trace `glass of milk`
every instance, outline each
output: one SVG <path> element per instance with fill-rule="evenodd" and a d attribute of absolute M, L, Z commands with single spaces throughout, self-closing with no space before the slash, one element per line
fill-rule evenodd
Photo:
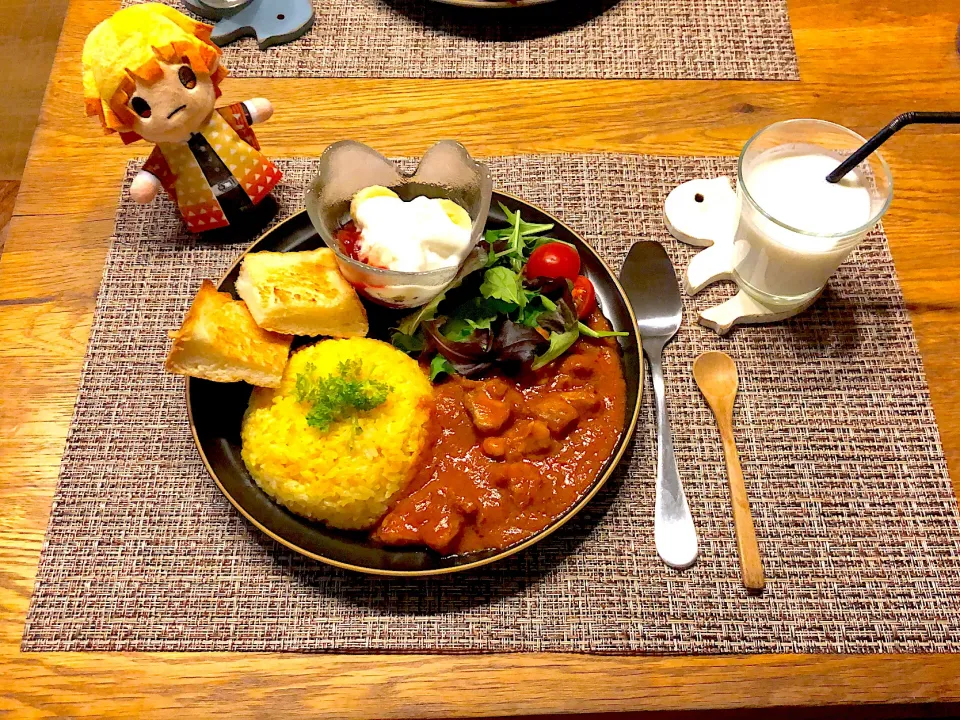
<path fill-rule="evenodd" d="M 776 123 L 758 132 L 745 145 L 739 157 L 737 192 L 739 219 L 734 241 L 734 274 L 739 286 L 765 305 L 795 306 L 817 297 L 832 274 L 884 215 L 892 199 L 892 178 L 886 162 L 876 151 L 836 184 L 827 183 L 825 176 L 853 151 L 860 147 L 866 139 L 839 125 L 814 119 L 800 119 Z"/>

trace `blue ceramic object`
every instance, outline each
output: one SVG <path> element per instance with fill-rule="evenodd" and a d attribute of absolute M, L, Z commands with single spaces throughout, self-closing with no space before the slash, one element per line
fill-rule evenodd
<path fill-rule="evenodd" d="M 216 44 L 222 46 L 242 37 L 255 36 L 261 50 L 280 44 L 288 43 L 300 37 L 308 31 L 314 22 L 314 10 L 311 0 L 252 0 L 238 11 L 225 17 L 216 23 L 211 38 Z"/>

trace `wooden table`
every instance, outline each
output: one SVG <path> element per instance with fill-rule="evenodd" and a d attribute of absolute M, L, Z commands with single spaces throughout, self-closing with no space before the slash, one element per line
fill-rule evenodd
<path fill-rule="evenodd" d="M 181 716 L 194 717 L 227 709 L 234 718 L 301 711 L 316 717 L 429 717 L 885 703 L 960 702 L 960 655 L 612 657 L 565 655 L 411 656 L 207 654 L 20 654 L 19 644 L 73 404 L 125 162 L 147 150 L 106 137 L 83 115 L 79 63 L 82 41 L 93 26 L 119 6 L 117 0 L 72 0 L 0 267 L 0 355 L 4 387 L 0 409 L 0 710 L 21 716 Z M 771 122 L 794 117 L 828 118 L 867 135 L 906 109 L 957 109 L 960 104 L 960 59 L 954 46 L 960 6 L 943 0 L 789 0 L 789 8 L 803 82 L 367 80 L 227 79 L 224 99 L 237 100 L 262 95 L 275 101 L 277 116 L 257 131 L 265 148 L 276 157 L 319 154 L 328 143 L 348 135 L 388 153 L 416 155 L 438 138 L 457 137 L 476 155 L 605 151 L 687 155 L 735 154 L 752 132 Z M 919 126 L 900 133 L 883 150 L 895 176 L 896 196 L 885 223 L 904 294 L 911 311 L 954 484 L 960 489 L 960 353 L 960 132 Z"/>

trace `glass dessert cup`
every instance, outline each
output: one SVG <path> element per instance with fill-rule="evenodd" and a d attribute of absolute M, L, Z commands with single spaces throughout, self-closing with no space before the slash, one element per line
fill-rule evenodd
<path fill-rule="evenodd" d="M 361 295 L 381 305 L 397 308 L 414 308 L 430 302 L 455 278 L 460 265 L 422 272 L 402 272 L 371 266 L 350 256 L 338 240 L 338 230 L 350 220 L 350 201 L 359 190 L 375 185 L 390 188 L 406 202 L 418 196 L 451 199 L 467 211 L 471 220 L 470 249 L 474 248 L 484 234 L 492 193 L 492 179 L 486 166 L 474 160 L 462 145 L 452 140 L 445 140 L 437 143 L 425 152 L 413 175 L 400 174 L 392 162 L 368 146 L 354 141 L 340 141 L 329 146 L 321 156 L 319 173 L 305 193 L 305 204 L 313 225 L 326 245 L 333 250 L 342 273 Z"/>

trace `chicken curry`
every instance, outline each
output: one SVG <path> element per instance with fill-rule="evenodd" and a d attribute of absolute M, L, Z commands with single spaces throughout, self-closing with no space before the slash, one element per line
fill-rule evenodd
<path fill-rule="evenodd" d="M 514 377 L 495 370 L 476 381 L 456 374 L 435 386 L 436 406 L 432 421 L 432 440 L 425 459 L 404 496 L 399 499 L 373 532 L 373 539 L 388 545 L 426 545 L 445 555 L 509 547 L 541 531 L 578 501 L 596 480 L 620 438 L 626 407 L 626 389 L 617 339 L 592 339 L 582 335 L 565 355 L 538 370 L 526 369 Z M 595 330 L 609 330 L 609 324 L 597 308 L 583 321 Z"/>

